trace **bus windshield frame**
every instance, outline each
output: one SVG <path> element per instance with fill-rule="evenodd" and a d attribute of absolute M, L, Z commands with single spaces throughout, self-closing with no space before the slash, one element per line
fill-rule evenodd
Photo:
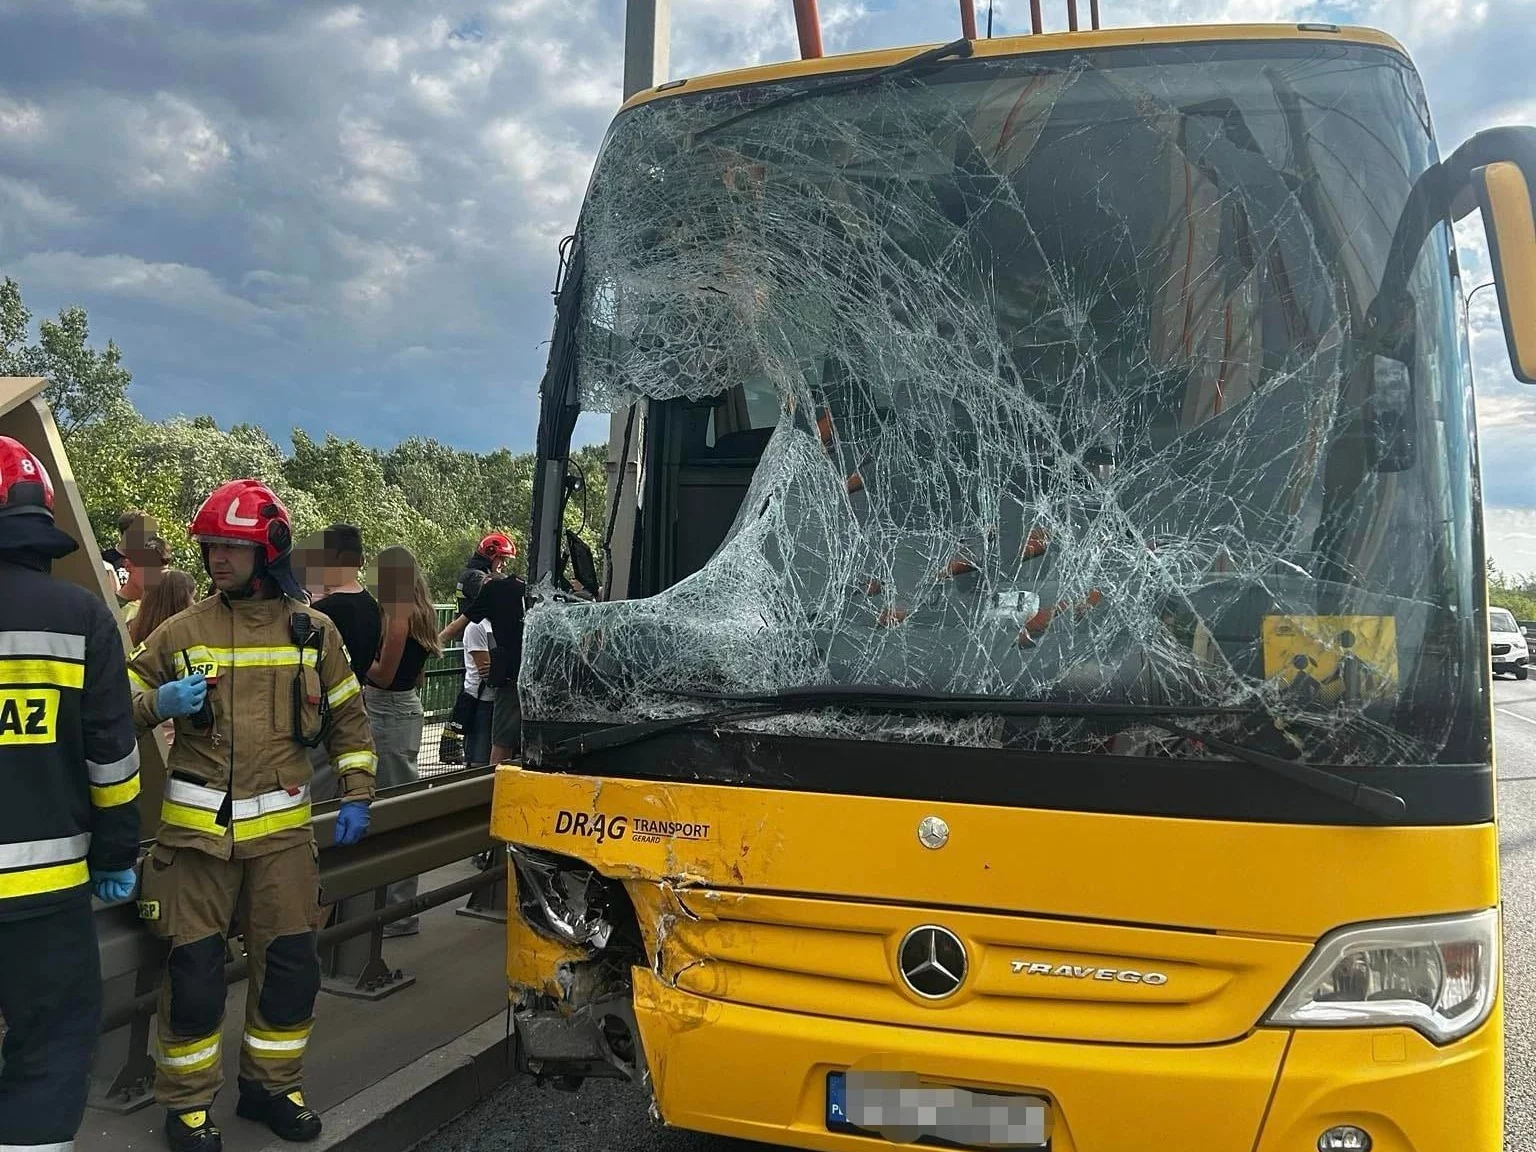
<path fill-rule="evenodd" d="M 1381 283 L 1397 222 L 1416 179 L 1438 159 L 1418 78 L 1401 54 L 1371 45 L 1282 40 L 1111 48 L 956 61 L 929 72 L 778 104 L 786 93 L 847 81 L 842 75 L 672 96 L 621 113 L 595 168 L 577 234 L 579 276 L 556 331 L 566 370 L 546 377 L 545 408 L 618 413 L 643 399 L 658 430 L 700 419 L 707 444 L 753 443 L 755 469 L 726 537 L 699 570 L 640 600 L 539 605 L 529 616 L 522 685 L 526 723 L 562 729 L 688 715 L 721 694 L 845 684 L 1128 706 L 1221 705 L 1210 734 L 1313 763 L 1401 770 L 1488 764 L 1490 690 L 1469 370 L 1450 223 L 1435 223 L 1403 285 Z M 1204 761 L 1210 749 L 1147 725 L 1070 719 L 856 714 L 832 707 L 742 721 L 757 738 L 885 742 L 1069 756 Z M 656 435 L 643 456 L 658 477 L 679 465 Z M 1391 331 L 1371 327 L 1373 304 L 1392 294 Z"/>

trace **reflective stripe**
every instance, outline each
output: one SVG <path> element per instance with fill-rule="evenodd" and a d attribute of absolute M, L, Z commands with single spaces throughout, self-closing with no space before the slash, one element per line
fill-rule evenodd
<path fill-rule="evenodd" d="M 373 752 L 367 751 L 355 751 L 342 754 L 337 757 L 335 762 L 337 775 L 349 771 L 360 771 L 372 774 L 376 774 L 377 758 Z"/>
<path fill-rule="evenodd" d="M 157 1040 L 152 1046 L 152 1055 L 155 1062 L 162 1070 L 172 1074 L 188 1074 L 212 1067 L 219 1059 L 220 1036 L 216 1033 L 211 1036 L 194 1041 L 164 1046 Z"/>
<path fill-rule="evenodd" d="M 13 869 L 55 864 L 84 859 L 88 854 L 91 838 L 87 832 L 75 836 L 9 844 L 0 844 L 0 869 Z"/>
<path fill-rule="evenodd" d="M 237 842 L 254 840 L 283 831 L 306 826 L 310 823 L 312 816 L 310 805 L 306 802 L 302 807 L 286 812 L 273 813 L 249 819 L 235 821 L 234 838 Z"/>
<path fill-rule="evenodd" d="M 306 784 L 290 794 L 287 790 L 279 790 L 262 794 L 254 797 L 234 800 L 232 804 L 232 814 L 236 820 L 245 820 L 269 813 L 285 811 L 302 805 L 307 806 L 309 802 L 309 788 Z"/>
<path fill-rule="evenodd" d="M 301 1029 L 283 1031 L 246 1029 L 243 1042 L 246 1049 L 259 1058 L 278 1059 L 292 1059 L 302 1054 L 306 1047 L 311 1028 L 307 1026 Z"/>
<path fill-rule="evenodd" d="M 4 873 L 0 873 L 0 900 L 63 891 L 88 884 L 90 879 L 89 870 L 85 860 L 73 863 Z"/>
<path fill-rule="evenodd" d="M 140 793 L 140 758 L 136 745 L 128 755 L 114 762 L 103 764 L 87 761 L 92 806 L 98 808 L 114 807 L 135 800 Z"/>
<path fill-rule="evenodd" d="M 127 672 L 131 687 L 141 695 L 152 694 L 156 688 L 138 674 L 133 668 L 129 667 Z"/>
<path fill-rule="evenodd" d="M 166 799 L 177 803 L 214 812 L 218 812 L 223 806 L 227 794 L 221 790 L 173 778 L 166 781 L 163 794 Z"/>
<path fill-rule="evenodd" d="M 86 645 L 85 636 L 45 631 L 0 631 L 0 657 L 30 656 L 54 658 L 84 662 Z"/>
<path fill-rule="evenodd" d="M 297 667 L 301 662 L 299 649 L 295 647 L 236 647 L 232 648 L 209 648 L 208 652 L 221 666 L 242 667 Z M 311 667 L 318 667 L 318 653 L 313 649 L 304 649 L 302 663 Z"/>
<path fill-rule="evenodd" d="M 292 793 L 281 789 L 253 797 L 233 800 L 230 804 L 234 840 L 249 841 L 277 832 L 304 826 L 311 821 L 310 791 L 307 784 Z M 161 815 L 165 823 L 221 837 L 230 829 L 217 821 L 217 815 L 223 806 L 226 794 L 219 790 L 173 779 L 167 781 Z"/>
<path fill-rule="evenodd" d="M 0 684 L 11 685 L 44 685 L 80 689 L 84 684 L 84 665 L 53 660 L 30 658 L 2 658 L 0 662 Z"/>
<path fill-rule="evenodd" d="M 168 825 L 185 828 L 217 837 L 221 837 L 227 830 L 227 826 L 219 823 L 215 814 L 197 808 L 181 805 L 167 800 L 162 803 L 161 816 L 162 822 Z"/>
<path fill-rule="evenodd" d="M 253 840 L 279 832 L 307 825 L 311 819 L 310 791 L 307 785 L 291 795 L 285 791 L 267 793 L 257 797 L 234 801 L 233 810 L 235 819 L 234 838 L 237 842 Z"/>
<path fill-rule="evenodd" d="M 94 785 L 106 785 L 118 783 L 127 780 L 140 770 L 140 757 L 136 744 L 127 755 L 113 762 L 101 763 L 87 760 L 87 766 L 90 783 Z"/>
<path fill-rule="evenodd" d="M 327 695 L 328 703 L 334 708 L 360 694 L 361 687 L 355 675 L 348 674 L 347 678 L 330 690 Z"/>
<path fill-rule="evenodd" d="M 217 815 L 223 806 L 226 794 L 220 790 L 172 778 L 165 782 L 161 814 L 162 822 L 219 837 L 227 830 L 227 826 L 218 822 Z"/>
<path fill-rule="evenodd" d="M 90 796 L 93 807 L 100 809 L 115 807 L 133 801 L 140 795 L 141 789 L 140 776 L 136 773 L 133 777 L 120 783 L 104 786 L 90 785 Z"/>
<path fill-rule="evenodd" d="M 21 1145 L 9 1144 L 0 1144 L 0 1152 L 74 1152 L 76 1142 L 71 1141 L 42 1144 Z"/>

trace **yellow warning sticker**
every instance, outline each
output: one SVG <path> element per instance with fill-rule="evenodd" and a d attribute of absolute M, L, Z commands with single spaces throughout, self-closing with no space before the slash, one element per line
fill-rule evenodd
<path fill-rule="evenodd" d="M 1321 703 L 1332 704 L 1345 700 L 1390 699 L 1396 695 L 1400 681 L 1395 618 L 1391 616 L 1338 616 L 1265 616 L 1262 636 L 1265 676 L 1296 688 L 1315 690 Z"/>

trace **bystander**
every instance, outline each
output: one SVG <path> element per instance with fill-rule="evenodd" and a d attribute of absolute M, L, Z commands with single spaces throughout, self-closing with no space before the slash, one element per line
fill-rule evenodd
<path fill-rule="evenodd" d="M 482 767 L 491 764 L 493 718 L 496 689 L 490 685 L 491 653 L 495 644 L 492 625 L 487 621 L 466 625 L 463 638 L 464 658 L 464 694 L 471 702 L 466 730 L 466 760 L 471 767 Z"/>
<path fill-rule="evenodd" d="M 360 528 L 339 522 L 325 529 L 318 544 L 307 549 L 304 580 L 311 594 L 315 611 L 329 617 L 336 626 L 346 648 L 349 662 L 360 683 L 366 685 L 368 671 L 378 653 L 383 617 L 378 602 L 362 585 L 363 543 Z M 338 773 L 320 748 L 310 753 L 313 772 L 312 794 L 316 800 L 332 799 L 336 793 Z"/>
<path fill-rule="evenodd" d="M 126 574 L 120 579 L 119 598 L 124 620 L 131 623 L 147 592 L 156 584 L 171 560 L 170 548 L 161 535 L 158 521 L 147 513 L 135 510 L 123 514 L 118 521 L 120 539 L 116 549 L 120 570 Z"/>
<path fill-rule="evenodd" d="M 426 661 L 441 652 L 437 634 L 437 617 L 426 581 L 413 554 L 402 546 L 383 549 L 378 558 L 378 600 L 383 616 L 382 639 L 365 681 L 364 694 L 378 759 L 377 785 L 383 789 L 411 783 L 418 779 L 424 715 L 420 692 Z M 416 876 L 389 886 L 389 902 L 396 903 L 416 897 L 418 885 Z M 387 925 L 383 934 L 391 937 L 415 934 L 420 926 L 413 916 Z"/>

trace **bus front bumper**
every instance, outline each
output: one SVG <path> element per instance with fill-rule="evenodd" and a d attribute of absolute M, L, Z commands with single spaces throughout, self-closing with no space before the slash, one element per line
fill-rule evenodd
<path fill-rule="evenodd" d="M 1454 1045 L 1438 1049 L 1410 1029 L 1308 1030 L 1259 1029 L 1234 1042 L 1207 1046 L 1163 1047 L 1074 1043 L 971 1035 L 823 1018 L 706 999 L 668 987 L 647 970 L 633 969 L 635 1011 L 657 1106 L 666 1123 L 698 1131 L 830 1152 L 866 1152 L 882 1142 L 828 1128 L 827 1076 L 853 1068 L 909 1072 L 930 1083 L 1002 1094 L 1030 1094 L 1048 1100 L 1050 1152 L 1163 1152 L 1182 1148 L 1210 1152 L 1311 1152 L 1324 1130 L 1352 1124 L 1370 1134 L 1373 1152 L 1501 1152 L 1503 1074 L 1500 1007 L 1481 1029 Z"/>

